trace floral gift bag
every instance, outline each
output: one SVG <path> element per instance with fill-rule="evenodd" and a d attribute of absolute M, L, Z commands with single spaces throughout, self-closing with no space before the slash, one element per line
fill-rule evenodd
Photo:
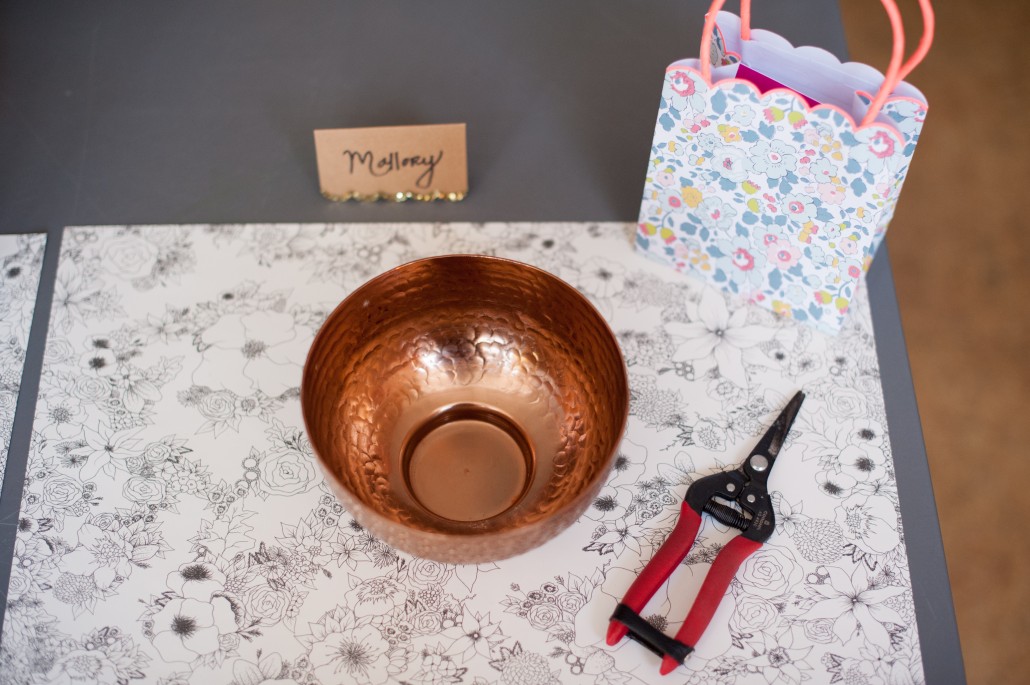
<path fill-rule="evenodd" d="M 674 62 L 666 72 L 637 231 L 637 248 L 680 271 L 691 270 L 709 282 L 787 316 L 833 333 L 841 328 L 854 293 L 883 238 L 915 148 L 928 106 L 922 93 L 902 80 L 925 56 L 933 36 L 933 13 L 929 0 L 920 0 L 924 32 L 916 52 L 904 62 L 904 37 L 900 14 L 893 0 L 882 0 L 892 24 L 894 48 L 886 76 L 863 63 L 841 63 L 824 49 L 793 46 L 777 34 L 750 28 L 750 1 L 742 0 L 741 17 L 720 10 L 724 0 L 714 0 L 706 17 L 699 58 Z"/>

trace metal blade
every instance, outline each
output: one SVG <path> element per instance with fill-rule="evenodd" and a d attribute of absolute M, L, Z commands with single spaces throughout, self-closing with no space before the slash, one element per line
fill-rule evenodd
<path fill-rule="evenodd" d="M 770 438 L 767 454 L 773 459 L 778 455 L 805 398 L 803 391 L 798 391 L 777 418 L 767 433 Z"/>
<path fill-rule="evenodd" d="M 767 479 L 775 460 L 778 455 L 805 398 L 805 394 L 799 390 L 792 398 L 754 448 L 743 466 L 744 471 L 748 477 L 756 481 L 764 483 Z"/>

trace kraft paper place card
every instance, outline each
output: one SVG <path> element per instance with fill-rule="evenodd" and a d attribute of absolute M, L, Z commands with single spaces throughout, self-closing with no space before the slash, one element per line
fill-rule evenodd
<path fill-rule="evenodd" d="M 359 200 L 462 200 L 467 192 L 466 128 L 464 123 L 454 124 L 316 130 L 314 134 L 321 193 L 328 199 L 336 201 Z"/>

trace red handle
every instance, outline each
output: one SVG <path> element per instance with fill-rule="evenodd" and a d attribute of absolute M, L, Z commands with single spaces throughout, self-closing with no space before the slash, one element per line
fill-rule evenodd
<path fill-rule="evenodd" d="M 701 517 L 685 501 L 681 507 L 680 518 L 672 532 L 630 587 L 621 602 L 639 615 L 649 600 L 683 560 L 690 550 L 695 540 L 701 524 Z M 612 620 L 607 633 L 607 645 L 616 645 L 629 631 L 622 623 Z"/>
<path fill-rule="evenodd" d="M 763 545 L 759 542 L 738 536 L 730 541 L 717 556 L 703 583 L 696 599 L 685 621 L 676 635 L 677 640 L 692 647 L 696 644 L 710 622 L 739 567 L 746 558 Z M 660 671 L 663 676 L 678 667 L 678 663 L 671 657 L 664 656 Z"/>

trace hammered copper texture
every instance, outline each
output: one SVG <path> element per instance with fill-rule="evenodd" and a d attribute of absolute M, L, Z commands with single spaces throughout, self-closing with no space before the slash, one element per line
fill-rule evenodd
<path fill-rule="evenodd" d="M 388 542 L 412 554 L 450 563 L 473 563 L 510 557 L 545 542 L 574 521 L 594 498 L 611 466 L 628 414 L 628 386 L 625 365 L 615 339 L 602 317 L 578 291 L 546 272 L 510 260 L 462 254 L 412 262 L 385 273 L 356 290 L 329 317 L 315 339 L 304 370 L 301 399 L 306 429 L 330 484 L 357 521 Z M 481 407 L 520 429 L 515 441 L 527 443 L 533 455 L 519 501 L 501 513 L 480 521 L 454 521 L 437 515 L 418 502 L 405 478 L 404 448 L 423 424 L 452 407 Z"/>

